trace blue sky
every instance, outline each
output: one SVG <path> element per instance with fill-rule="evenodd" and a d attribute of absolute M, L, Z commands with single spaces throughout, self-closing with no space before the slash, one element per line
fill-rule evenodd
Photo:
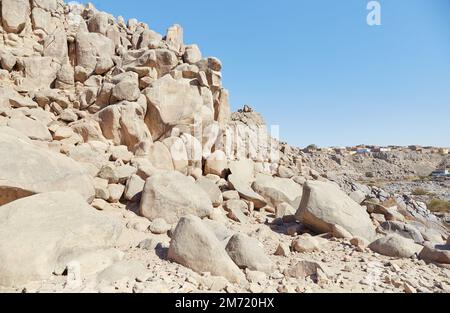
<path fill-rule="evenodd" d="M 205 56 L 217 56 L 223 61 L 223 85 L 230 90 L 233 111 L 248 103 L 264 116 L 268 124 L 280 125 L 280 138 L 301 147 L 313 143 L 322 146 L 338 146 L 362 144 L 413 144 L 450 146 L 450 0 L 380 0 L 382 11 L 382 25 L 369 27 L 366 22 L 368 0 L 277 0 L 237 0 L 215 1 L 208 0 L 182 1 L 131 0 L 123 1 L 93 0 L 94 5 L 101 10 L 146 22 L 153 29 L 163 34 L 170 25 L 178 23 L 184 27 L 185 43 L 197 43 Z"/>

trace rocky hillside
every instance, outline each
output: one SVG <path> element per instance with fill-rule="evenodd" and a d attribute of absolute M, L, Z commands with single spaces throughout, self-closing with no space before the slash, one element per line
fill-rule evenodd
<path fill-rule="evenodd" d="M 427 177 L 435 170 L 442 167 L 447 158 L 450 165 L 450 157 L 437 153 L 425 153 L 413 151 L 403 148 L 395 151 L 383 152 L 375 152 L 362 155 L 354 155 L 337 153 L 334 151 L 326 151 L 302 153 L 307 163 L 319 170 L 325 173 L 333 174 L 341 176 L 344 175 L 355 180 L 384 180 L 389 181 L 402 180 L 410 178 Z"/>
<path fill-rule="evenodd" d="M 0 291 L 29 292 L 192 292 L 204 291 L 237 292 L 317 292 L 321 291 L 404 292 L 450 292 L 450 243 L 443 219 L 431 213 L 426 204 L 407 194 L 390 193 L 380 188 L 359 183 L 350 175 L 325 171 L 319 163 L 296 148 L 280 143 L 268 135 L 263 118 L 247 106 L 231 114 L 228 92 L 221 84 L 221 61 L 214 57 L 204 57 L 196 44 L 184 44 L 182 27 L 174 25 L 163 35 L 151 30 L 147 24 L 100 12 L 91 5 L 66 4 L 59 0 L 0 0 L 0 226 Z"/>

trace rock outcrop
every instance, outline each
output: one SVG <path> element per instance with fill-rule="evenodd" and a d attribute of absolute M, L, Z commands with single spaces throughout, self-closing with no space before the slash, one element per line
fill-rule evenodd
<path fill-rule="evenodd" d="M 263 117 L 248 105 L 232 114 L 229 91 L 222 86 L 222 61 L 215 57 L 204 55 L 197 44 L 185 43 L 183 28 L 178 24 L 168 27 L 166 34 L 159 34 L 145 23 L 100 11 L 91 4 L 65 3 L 61 0 L 0 0 L 0 292 L 192 292 L 264 293 L 287 292 L 448 292 L 449 232 L 445 225 L 449 213 L 432 211 L 433 198 L 448 199 L 448 181 L 394 181 L 383 186 L 360 183 L 369 176 L 400 179 L 411 175 L 428 174 L 436 167 L 445 165 L 445 158 L 437 153 L 401 152 L 377 152 L 360 155 L 338 149 L 297 148 L 271 137 Z M 430 187 L 430 193 L 411 189 L 423 185 Z"/>

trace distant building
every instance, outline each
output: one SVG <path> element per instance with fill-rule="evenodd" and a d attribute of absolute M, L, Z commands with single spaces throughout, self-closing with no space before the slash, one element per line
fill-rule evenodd
<path fill-rule="evenodd" d="M 367 148 L 358 148 L 356 151 L 357 154 L 367 154 L 371 152 L 371 149 Z"/>
<path fill-rule="evenodd" d="M 449 149 L 447 148 L 440 148 L 439 151 L 440 154 L 447 155 L 449 154 Z"/>
<path fill-rule="evenodd" d="M 374 152 L 390 152 L 392 149 L 388 147 L 378 147 L 372 150 Z"/>

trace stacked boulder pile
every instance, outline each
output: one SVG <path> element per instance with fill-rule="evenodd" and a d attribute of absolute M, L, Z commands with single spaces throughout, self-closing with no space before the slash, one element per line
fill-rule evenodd
<path fill-rule="evenodd" d="M 214 57 L 204 58 L 197 45 L 186 45 L 183 41 L 183 29 L 178 25 L 171 26 L 164 36 L 150 29 L 147 24 L 99 12 L 93 5 L 66 4 L 59 0 L 0 0 L 0 184 L 0 286 L 18 291 L 30 290 L 41 291 L 34 282 L 51 282 L 53 290 L 102 291 L 111 287 L 116 291 L 171 291 L 191 286 L 192 290 L 305 292 L 309 286 L 291 289 L 301 281 L 327 289 L 327 284 L 340 284 L 338 276 L 312 256 L 325 251 L 328 244 L 350 248 L 359 253 L 381 257 L 420 259 L 435 264 L 449 277 L 444 264 L 450 264 L 448 233 L 436 219 L 432 225 L 423 215 L 414 215 L 392 198 L 374 199 L 374 191 L 355 184 L 350 190 L 307 166 L 297 150 L 270 137 L 262 117 L 248 106 L 231 114 L 228 91 L 222 87 L 221 61 Z M 170 274 L 175 265 L 174 281 L 181 279 L 177 289 L 164 278 L 165 288 L 154 280 L 164 272 Z M 409 282 L 403 288 L 410 290 L 421 288 Z"/>

